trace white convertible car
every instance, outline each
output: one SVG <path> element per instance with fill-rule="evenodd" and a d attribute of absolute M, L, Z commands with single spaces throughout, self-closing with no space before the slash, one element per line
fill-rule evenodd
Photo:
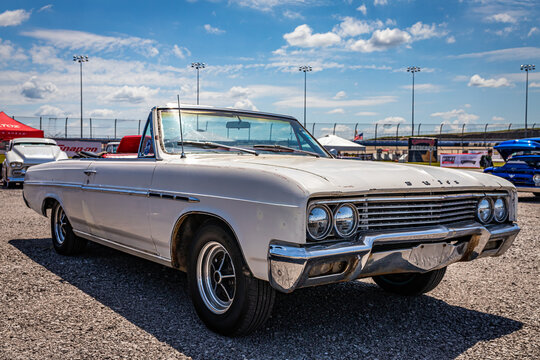
<path fill-rule="evenodd" d="M 299 288 L 371 277 L 386 291 L 410 295 L 428 292 L 440 284 L 448 264 L 504 254 L 520 230 L 516 221 L 517 196 L 514 186 L 506 180 L 486 174 L 415 165 L 355 161 L 334 159 L 295 119 L 287 116 L 240 110 L 185 106 L 179 114 L 178 108 L 158 107 L 152 109 L 138 147 L 132 154 L 109 158 L 91 157 L 45 164 L 30 168 L 26 175 L 24 198 L 28 206 L 44 216 L 50 208 L 52 240 L 57 253 L 69 255 L 81 252 L 89 240 L 187 272 L 190 293 L 195 308 L 202 321 L 212 330 L 230 336 L 246 334 L 261 326 L 270 315 L 276 291 L 289 293 Z"/>

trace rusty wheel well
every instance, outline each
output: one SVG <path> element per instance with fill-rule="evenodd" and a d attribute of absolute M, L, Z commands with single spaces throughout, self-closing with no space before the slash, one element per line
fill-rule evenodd
<path fill-rule="evenodd" d="M 172 266 L 182 271 L 186 272 L 188 267 L 188 260 L 187 256 L 189 251 L 189 247 L 198 231 L 203 225 L 209 222 L 219 223 L 225 231 L 227 231 L 236 242 L 244 261 L 244 273 L 251 276 L 252 275 L 248 267 L 235 234 L 231 227 L 226 221 L 219 217 L 208 213 L 192 213 L 183 216 L 178 220 L 173 231 L 171 248 Z"/>
<path fill-rule="evenodd" d="M 56 199 L 50 197 L 45 199 L 44 200 L 41 208 L 43 216 L 47 216 L 47 210 L 53 208 L 54 204 L 58 202 Z"/>

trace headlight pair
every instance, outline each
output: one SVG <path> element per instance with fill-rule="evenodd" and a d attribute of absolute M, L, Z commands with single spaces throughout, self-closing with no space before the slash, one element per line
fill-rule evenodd
<path fill-rule="evenodd" d="M 355 206 L 353 204 L 345 203 L 336 207 L 333 212 L 332 212 L 328 206 L 320 204 L 312 206 L 307 217 L 307 227 L 308 233 L 313 240 L 322 240 L 328 235 L 333 228 L 337 236 L 344 238 L 348 237 L 355 233 L 358 223 L 358 213 Z"/>
<path fill-rule="evenodd" d="M 484 197 L 478 202 L 477 207 L 476 214 L 479 221 L 485 224 L 490 222 L 493 218 L 496 222 L 501 222 L 505 221 L 508 215 L 508 210 L 507 203 L 505 199 L 500 197 L 493 199 L 489 197 Z"/>
<path fill-rule="evenodd" d="M 23 163 L 19 162 L 11 162 L 10 165 L 10 167 L 14 169 L 18 169 L 23 167 Z"/>

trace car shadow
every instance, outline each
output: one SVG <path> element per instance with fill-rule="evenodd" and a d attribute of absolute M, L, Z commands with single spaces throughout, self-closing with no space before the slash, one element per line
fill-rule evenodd
<path fill-rule="evenodd" d="M 249 336 L 241 338 L 228 338 L 213 333 L 206 329 L 196 316 L 186 290 L 186 276 L 180 272 L 91 242 L 85 253 L 78 257 L 64 257 L 55 253 L 49 238 L 38 239 L 16 239 L 8 242 L 34 261 L 111 309 L 145 331 L 186 355 L 196 359 L 223 357 L 224 348 L 231 358 L 269 359 L 274 358 L 304 359 L 323 358 L 424 358 L 453 359 L 477 343 L 498 338 L 521 329 L 524 324 L 507 318 L 450 305 L 431 296 L 403 297 L 390 295 L 365 282 L 357 282 L 302 289 L 288 295 L 278 293 L 272 316 L 263 328 Z"/>
<path fill-rule="evenodd" d="M 535 195 L 531 193 L 529 196 L 523 195 L 525 194 L 520 194 L 518 198 L 518 202 L 523 203 L 540 203 L 540 197 L 536 196 Z"/>

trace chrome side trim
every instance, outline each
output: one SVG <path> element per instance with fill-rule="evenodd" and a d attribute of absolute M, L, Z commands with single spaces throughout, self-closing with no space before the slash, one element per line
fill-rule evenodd
<path fill-rule="evenodd" d="M 82 185 L 81 188 L 82 190 L 102 192 L 110 193 L 114 193 L 128 195 L 141 196 L 145 197 L 148 195 L 148 191 L 142 190 L 143 189 L 129 188 L 106 187 L 99 186 L 87 185 Z"/>
<path fill-rule="evenodd" d="M 56 182 L 36 181 L 25 181 L 25 186 L 29 185 L 32 186 L 48 186 L 65 187 L 76 188 L 80 188 L 83 186 L 79 183 L 62 183 Z"/>
<path fill-rule="evenodd" d="M 169 267 L 172 267 L 171 259 L 168 259 L 155 254 L 151 253 L 124 245 L 110 240 L 77 230 L 73 229 L 73 230 L 76 235 L 89 240 L 117 250 L 155 262 Z"/>
<path fill-rule="evenodd" d="M 487 250 L 484 256 L 498 256 L 504 253 L 512 243 L 521 229 L 515 224 L 500 224 L 484 226 L 478 223 L 472 223 L 456 226 L 435 226 L 419 230 L 371 233 L 363 236 L 357 241 L 344 241 L 336 243 L 316 244 L 293 244 L 276 241 L 271 242 L 268 252 L 268 263 L 269 281 L 274 288 L 283 292 L 293 292 L 296 288 L 344 281 L 384 274 L 411 272 L 421 273 L 438 269 L 459 261 L 471 261 L 481 256 L 488 242 L 501 241 L 501 245 L 494 249 Z M 347 264 L 344 271 L 335 274 L 310 276 L 310 271 L 315 267 L 323 265 L 331 265 L 337 262 L 343 262 Z"/>

